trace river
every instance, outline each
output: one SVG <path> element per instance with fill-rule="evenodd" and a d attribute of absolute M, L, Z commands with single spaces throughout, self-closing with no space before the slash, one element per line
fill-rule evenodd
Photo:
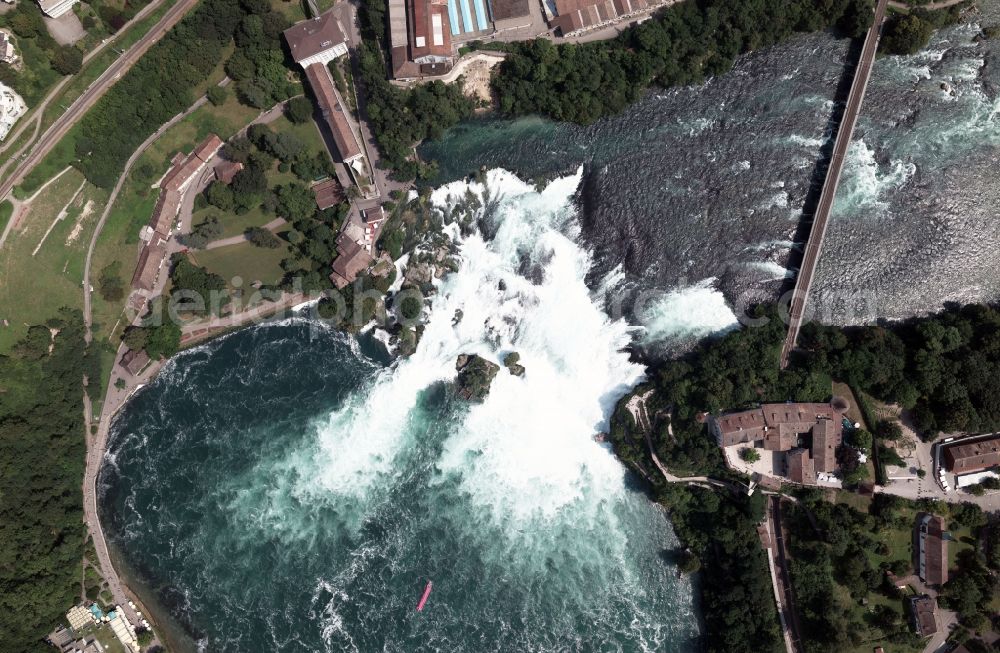
<path fill-rule="evenodd" d="M 442 165 L 433 202 L 445 210 L 470 192 L 493 200 L 481 215 L 490 237 L 475 232 L 460 241 L 461 269 L 442 281 L 416 354 L 393 362 L 374 338 L 338 335 L 303 317 L 252 327 L 180 355 L 127 405 L 114 424 L 108 463 L 101 477 L 103 517 L 112 544 L 143 595 L 184 632 L 181 647 L 211 651 L 453 651 L 693 651 L 700 635 L 694 586 L 674 573 L 676 538 L 664 516 L 593 434 L 604 428 L 615 401 L 644 375 L 623 350 L 636 342 L 670 349 L 733 326 L 744 305 L 776 298 L 787 278 L 802 210 L 824 142 L 848 44 L 817 33 L 741 59 L 733 72 L 699 87 L 652 92 L 622 115 L 584 128 L 542 121 L 483 119 L 464 124 L 420 151 Z M 814 286 L 817 306 L 830 321 L 846 324 L 918 314 L 950 301 L 995 300 L 1000 228 L 992 213 L 1000 194 L 993 172 L 998 155 L 996 42 L 977 42 L 978 24 L 943 30 L 920 55 L 877 61 Z M 457 354 L 474 352 L 496 360 L 515 349 L 528 372 L 520 379 L 501 371 L 486 402 L 468 406 L 449 389 Z M 424 612 L 414 609 L 429 579 L 435 584 Z M 483 167 L 489 169 L 485 187 L 462 179 Z M 990 2 L 983 22 L 996 21 L 997 3 Z"/>

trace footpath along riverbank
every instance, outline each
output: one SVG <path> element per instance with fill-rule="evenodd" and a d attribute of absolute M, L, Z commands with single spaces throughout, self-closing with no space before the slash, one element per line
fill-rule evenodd
<path fill-rule="evenodd" d="M 170 360 L 153 361 L 135 375 L 118 363 L 128 348 L 121 344 L 116 354 L 114 366 L 109 377 L 95 431 L 91 434 L 93 419 L 91 397 L 85 396 L 84 405 L 87 451 L 85 473 L 83 484 L 85 525 L 92 538 L 102 572 L 115 603 L 121 606 L 128 619 L 136 626 L 144 618 L 152 624 L 158 635 L 164 636 L 166 645 L 173 650 L 176 644 L 177 634 L 163 633 L 164 623 L 162 616 L 165 608 L 157 605 L 155 597 L 141 597 L 131 589 L 127 572 L 109 547 L 100 521 L 97 483 L 107 450 L 110 430 L 115 416 L 140 389 L 151 383 Z M 307 298 L 301 294 L 284 294 L 278 301 L 260 305 L 233 315 L 213 319 L 205 323 L 198 323 L 182 328 L 182 351 L 227 334 L 237 329 L 279 317 L 302 306 Z M 135 609 L 129 606 L 130 601 L 136 604 Z"/>

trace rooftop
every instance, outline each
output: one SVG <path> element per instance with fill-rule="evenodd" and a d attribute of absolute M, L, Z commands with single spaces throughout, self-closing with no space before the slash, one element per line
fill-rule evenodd
<path fill-rule="evenodd" d="M 325 120 L 328 125 L 341 161 L 346 163 L 362 156 L 360 145 L 334 86 L 333 81 L 326 66 L 320 63 L 315 63 L 306 67 L 307 78 L 319 104 Z"/>
<path fill-rule="evenodd" d="M 342 187 L 336 178 L 330 178 L 311 186 L 316 199 L 317 207 L 322 210 L 335 206 L 345 199 Z"/>
<path fill-rule="evenodd" d="M 937 632 L 937 626 L 935 616 L 935 611 L 936 603 L 934 599 L 926 595 L 914 597 L 910 601 L 915 631 L 922 637 L 928 637 Z"/>
<path fill-rule="evenodd" d="M 528 16 L 530 12 L 529 7 L 529 0 L 492 0 L 491 4 L 493 20 L 497 21 Z"/>
<path fill-rule="evenodd" d="M 333 48 L 337 45 L 345 43 L 347 39 L 342 29 L 332 11 L 328 11 L 320 16 L 299 23 L 284 31 L 284 35 L 294 59 L 298 63 L 305 59 Z"/>

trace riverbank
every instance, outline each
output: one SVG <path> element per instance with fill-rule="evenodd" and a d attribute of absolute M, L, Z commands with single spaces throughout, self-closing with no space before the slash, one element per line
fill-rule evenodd
<path fill-rule="evenodd" d="M 141 388 L 149 385 L 170 361 L 166 360 L 152 361 L 135 375 L 118 363 L 129 349 L 122 343 L 114 358 L 114 366 L 109 377 L 96 430 L 91 436 L 90 430 L 93 420 L 90 411 L 91 401 L 86 396 L 84 401 L 87 430 L 87 454 L 83 486 L 84 504 L 84 521 L 93 540 L 102 572 L 114 599 L 135 625 L 142 621 L 136 609 L 129 607 L 129 601 L 134 602 L 159 634 L 160 621 L 150 615 L 165 614 L 163 609 L 150 610 L 147 605 L 131 587 L 115 563 L 115 557 L 110 549 L 99 517 L 97 484 L 108 447 L 108 436 L 116 415 Z M 208 324 L 183 328 L 181 342 L 183 349 L 188 349 L 254 323 L 273 318 L 278 314 L 301 303 L 306 297 L 301 294 L 285 294 L 275 303 L 267 303 L 235 315 L 211 320 Z M 146 601 L 156 601 L 147 596 Z"/>

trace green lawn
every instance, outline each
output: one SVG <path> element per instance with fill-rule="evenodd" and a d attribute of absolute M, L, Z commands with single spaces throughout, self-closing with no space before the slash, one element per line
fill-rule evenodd
<path fill-rule="evenodd" d="M 265 213 L 261 208 L 257 207 L 241 215 L 231 214 L 224 214 L 214 207 L 210 206 L 192 213 L 192 225 L 196 225 L 212 215 L 218 217 L 222 228 L 222 233 L 218 239 L 222 239 L 243 234 L 249 228 L 262 226 L 275 219 L 276 215 Z"/>
<path fill-rule="evenodd" d="M 273 9 L 283 14 L 293 23 L 301 21 L 306 18 L 305 7 L 303 0 L 271 0 L 270 5 Z M 332 6 L 333 0 L 324 0 L 316 3 L 321 11 L 325 11 L 327 7 Z"/>
<path fill-rule="evenodd" d="M 275 284 L 280 281 L 284 273 L 279 263 L 290 254 L 288 247 L 284 245 L 275 249 L 260 248 L 246 242 L 235 245 L 209 250 L 191 252 L 189 255 L 196 263 L 221 276 L 231 285 L 234 278 L 239 277 L 242 281 L 242 287 L 246 288 L 256 281 L 266 284 Z"/>
<path fill-rule="evenodd" d="M 26 324 L 41 323 L 53 316 L 61 306 L 78 307 L 82 305 L 82 278 L 86 252 L 94 226 L 107 198 L 106 192 L 88 184 L 76 195 L 83 181 L 82 173 L 72 170 L 53 182 L 33 203 L 17 228 L 10 233 L 4 255 L 0 257 L 0 319 L 9 319 L 9 328 L 0 328 L 0 352 L 4 352 L 26 332 Z M 65 207 L 66 213 L 62 220 L 54 220 Z"/>
<path fill-rule="evenodd" d="M 3 200 L 0 204 L 0 233 L 2 233 L 13 214 L 13 206 L 9 200 Z"/>

